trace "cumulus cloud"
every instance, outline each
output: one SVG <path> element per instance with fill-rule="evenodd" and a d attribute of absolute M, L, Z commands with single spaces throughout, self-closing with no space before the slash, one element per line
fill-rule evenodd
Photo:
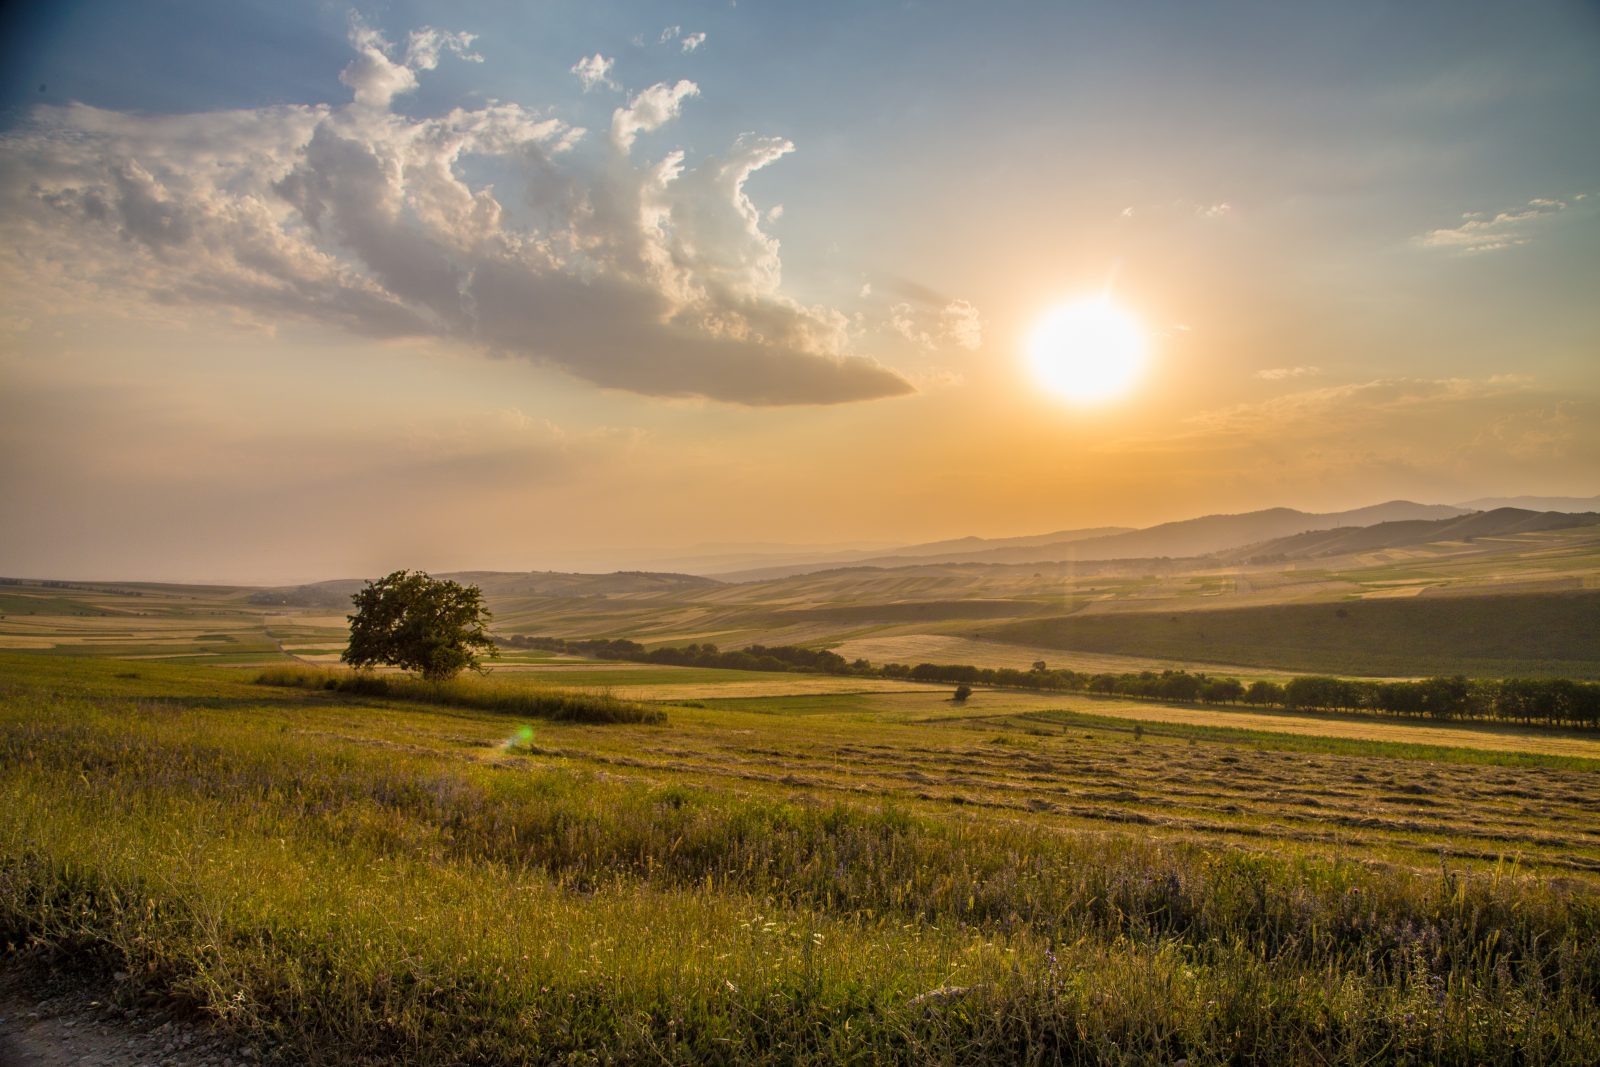
<path fill-rule="evenodd" d="M 1201 218 L 1213 219 L 1224 218 L 1232 214 L 1234 210 L 1231 204 L 1224 202 L 1197 205 L 1194 212 Z"/>
<path fill-rule="evenodd" d="M 640 92 L 631 98 L 627 106 L 618 108 L 613 112 L 612 139 L 624 151 L 630 149 L 638 133 L 654 131 L 679 115 L 685 99 L 699 95 L 699 87 L 689 80 L 680 80 L 674 85 L 659 83 Z"/>
<path fill-rule="evenodd" d="M 482 62 L 482 57 L 469 49 L 476 35 L 442 31 L 428 27 L 410 33 L 402 57 L 397 60 L 390 58 L 395 47 L 377 31 L 355 17 L 351 22 L 350 40 L 358 56 L 341 72 L 340 81 L 352 89 L 356 103 L 377 108 L 387 107 L 394 96 L 411 91 L 417 86 L 416 72 L 436 69 L 442 51 L 473 62 Z"/>
<path fill-rule="evenodd" d="M 1501 250 L 1529 243 L 1533 238 L 1536 227 L 1569 207 L 1568 201 L 1548 198 L 1534 198 L 1524 205 L 1492 214 L 1481 212 L 1464 213 L 1460 224 L 1454 227 L 1435 229 L 1419 237 L 1418 242 L 1425 247 L 1446 249 L 1464 254 L 1472 254 Z M 1585 199 L 1580 193 L 1574 200 Z"/>
<path fill-rule="evenodd" d="M 689 34 L 683 36 L 681 42 L 682 51 L 687 54 L 693 52 L 706 41 L 707 37 L 706 33 L 702 32 L 698 32 Z"/>
<path fill-rule="evenodd" d="M 610 77 L 610 73 L 615 63 L 614 59 L 605 57 L 597 52 L 594 56 L 582 58 L 571 67 L 569 72 L 577 76 L 585 92 L 592 91 L 599 88 L 605 88 L 615 91 L 620 91 L 621 86 Z"/>
<path fill-rule="evenodd" d="M 365 336 L 440 338 L 552 364 L 592 383 L 653 395 L 700 396 L 747 404 L 830 403 L 907 393 L 907 381 L 873 361 L 849 355 L 845 318 L 833 309 L 803 306 L 782 294 L 779 248 L 746 190 L 748 177 L 794 149 L 783 139 L 741 136 L 727 152 L 690 164 L 681 150 L 652 161 L 633 158 L 636 136 L 669 123 L 699 90 L 689 81 L 651 86 L 614 113 L 610 141 L 579 152 L 585 131 L 547 113 L 500 101 L 420 119 L 395 114 L 389 105 L 447 54 L 474 61 L 471 36 L 424 29 L 397 46 L 358 22 L 350 33 L 356 56 L 341 75 L 354 100 L 344 105 L 291 106 L 173 116 L 121 113 L 79 105 L 40 108 L 0 142 L 0 276 L 19 314 L 76 296 L 99 307 L 208 307 L 271 324 L 287 316 L 326 322 Z"/>
<path fill-rule="evenodd" d="M 1322 372 L 1321 368 L 1314 366 L 1294 366 L 1290 367 L 1271 368 L 1259 370 L 1256 374 L 1258 378 L 1269 381 L 1277 381 L 1320 376 Z M 1187 330 L 1187 327 L 1179 326 L 1179 330 Z"/>

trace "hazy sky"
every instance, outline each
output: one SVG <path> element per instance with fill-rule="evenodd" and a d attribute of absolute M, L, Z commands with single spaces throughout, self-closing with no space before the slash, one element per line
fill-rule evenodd
<path fill-rule="evenodd" d="M 192 2 L 50 4 L 6 17 L 0 132 L 0 574 L 289 581 L 425 569 L 563 567 L 619 548 L 750 542 L 889 542 L 1131 524 L 1280 505 L 1323 511 L 1403 497 L 1434 503 L 1522 493 L 1590 495 L 1600 486 L 1600 5 L 1588 4 L 819 3 Z M 1101 406 L 1074 405 L 1043 389 L 1025 357 L 1026 337 L 1053 306 L 1105 292 L 1148 331 L 1150 359 L 1133 390 Z"/>

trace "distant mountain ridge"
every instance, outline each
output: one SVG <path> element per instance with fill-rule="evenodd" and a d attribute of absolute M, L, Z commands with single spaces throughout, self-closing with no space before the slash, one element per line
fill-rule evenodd
<path fill-rule="evenodd" d="M 727 551 L 651 558 L 644 562 L 645 569 L 681 571 L 715 577 L 731 574 L 760 573 L 776 577 L 855 565 L 882 557 L 935 555 L 957 551 L 1069 540 L 1131 531 L 1131 527 L 1106 526 L 1080 530 L 1065 530 L 1047 534 L 990 539 L 973 536 L 935 542 L 906 545 L 880 544 L 871 548 L 836 548 L 817 546 L 808 550 L 803 546 L 774 546 L 770 549 L 738 548 Z"/>
<path fill-rule="evenodd" d="M 555 571 L 457 571 L 438 575 L 482 587 L 486 594 L 561 598 L 636 596 L 712 589 L 730 583 L 760 582 L 854 568 L 882 570 L 933 565 L 1063 563 L 1143 559 L 1217 557 L 1219 562 L 1244 562 L 1263 557 L 1308 558 L 1483 536 L 1498 536 L 1600 524 L 1600 497 L 1588 498 L 1512 498 L 1594 504 L 1586 513 L 1506 507 L 1478 510 L 1452 505 L 1428 505 L 1398 500 L 1342 512 L 1310 513 L 1283 507 L 1236 514 L 1209 515 L 1137 529 L 1102 527 L 1005 538 L 966 537 L 905 546 L 877 555 L 859 550 L 826 552 L 785 564 L 698 573 L 639 570 L 586 573 Z M 337 579 L 297 586 L 258 589 L 249 600 L 262 605 L 345 608 L 362 579 Z M 712 555 L 707 562 L 737 558 Z"/>
<path fill-rule="evenodd" d="M 1456 506 L 1473 511 L 1490 511 L 1507 507 L 1538 512 L 1556 512 L 1572 514 L 1577 513 L 1600 512 L 1600 495 L 1587 497 L 1549 496 L 1525 496 L 1484 498 L 1462 503 Z"/>
<path fill-rule="evenodd" d="M 1573 514 L 1549 511 L 1542 512 L 1506 507 L 1456 517 L 1433 520 L 1405 520 L 1384 522 L 1364 527 L 1348 527 L 1306 532 L 1244 547 L 1222 554 L 1222 561 L 1238 562 L 1325 557 L 1450 541 L 1548 531 L 1600 524 L 1600 513 Z"/>
<path fill-rule="evenodd" d="M 1171 522 L 1143 529 L 1103 534 L 1090 530 L 993 541 L 978 540 L 983 547 L 941 552 L 939 546 L 965 544 L 969 539 L 916 546 L 890 554 L 856 560 L 851 565 L 889 568 L 934 563 L 1035 563 L 1163 557 L 1204 556 L 1299 533 L 1348 526 L 1368 526 L 1382 522 L 1455 518 L 1470 513 L 1465 509 L 1449 505 L 1426 505 L 1408 501 L 1391 502 L 1334 513 L 1308 513 L 1288 508 L 1275 508 L 1233 515 L 1212 515 Z M 716 577 L 732 582 L 760 581 L 830 569 L 840 564 L 823 562 L 718 573 Z"/>
<path fill-rule="evenodd" d="M 560 598 L 617 595 L 631 596 L 710 589 L 724 584 L 714 579 L 695 575 L 636 571 L 620 571 L 602 574 L 551 572 L 456 571 L 432 576 L 477 586 L 488 596 L 538 596 Z M 251 604 L 349 609 L 351 596 L 366 584 L 363 579 L 335 579 L 301 586 L 261 589 L 249 597 Z"/>

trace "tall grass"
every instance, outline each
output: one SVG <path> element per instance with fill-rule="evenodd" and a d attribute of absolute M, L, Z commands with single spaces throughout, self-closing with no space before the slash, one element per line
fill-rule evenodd
<path fill-rule="evenodd" d="M 128 974 L 122 994 L 158 989 L 247 1033 L 272 1037 L 294 1062 L 519 1063 L 1173 1063 L 1590 1063 L 1600 1061 L 1600 900 L 1590 884 L 1366 865 L 1330 852 L 1277 855 L 850 803 L 824 804 L 599 774 L 531 756 L 498 753 L 488 762 L 396 744 L 358 746 L 316 726 L 348 716 L 348 707 L 309 702 L 292 722 L 240 709 L 14 689 L 0 703 L 0 941 L 48 946 Z"/>
<path fill-rule="evenodd" d="M 408 676 L 375 674 L 370 672 L 299 667 L 273 667 L 260 672 L 254 680 L 261 685 L 311 689 L 421 703 L 461 707 L 567 722 L 660 724 L 666 721 L 665 711 L 637 702 L 623 700 L 607 694 L 474 677 L 434 682 Z"/>

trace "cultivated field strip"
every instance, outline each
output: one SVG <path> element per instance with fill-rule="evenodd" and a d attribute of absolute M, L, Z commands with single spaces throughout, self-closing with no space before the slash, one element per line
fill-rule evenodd
<path fill-rule="evenodd" d="M 1600 801 L 1592 772 L 1427 763 L 1413 760 L 1309 754 L 1148 738 L 1137 744 L 1128 735 L 1063 727 L 1045 734 L 1039 723 L 1022 720 L 1015 724 L 940 723 L 917 740 L 868 743 L 809 737 L 780 744 L 773 731 L 733 737 L 682 729 L 668 743 L 645 752 L 556 749 L 554 756 L 676 779 L 729 781 L 824 798 L 867 795 L 905 802 L 927 802 L 1063 825 L 1140 827 L 1142 832 L 1270 847 L 1274 841 L 1318 844 L 1414 864 L 1438 866 L 1440 855 L 1564 872 L 1600 872 Z"/>

